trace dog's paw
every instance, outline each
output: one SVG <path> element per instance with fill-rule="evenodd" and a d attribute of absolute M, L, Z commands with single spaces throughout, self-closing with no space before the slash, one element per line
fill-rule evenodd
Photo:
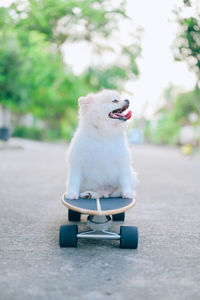
<path fill-rule="evenodd" d="M 124 192 L 122 195 L 123 198 L 128 198 L 132 199 L 135 198 L 136 194 L 136 192 L 134 191 L 127 191 L 129 192 Z"/>
<path fill-rule="evenodd" d="M 66 194 L 66 198 L 71 199 L 78 199 L 79 198 L 78 195 L 72 192 L 67 192 Z"/>
<path fill-rule="evenodd" d="M 82 198 L 95 199 L 100 198 L 100 194 L 96 193 L 98 192 L 89 191 L 85 191 L 85 192 L 80 193 L 80 197 Z"/>
<path fill-rule="evenodd" d="M 102 192 L 104 193 L 102 194 L 103 198 L 109 198 L 110 194 L 111 193 L 106 192 Z"/>

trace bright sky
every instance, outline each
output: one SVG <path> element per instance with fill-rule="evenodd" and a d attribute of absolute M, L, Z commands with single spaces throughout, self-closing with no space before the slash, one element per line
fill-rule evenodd
<path fill-rule="evenodd" d="M 195 77 L 193 73 L 189 72 L 187 65 L 183 62 L 175 62 L 173 58 L 171 47 L 176 35 L 178 28 L 176 22 L 174 22 L 174 16 L 172 12 L 177 5 L 182 6 L 183 0 L 150 0 L 127 0 L 127 13 L 131 18 L 136 26 L 142 27 L 144 30 L 141 41 L 142 51 L 142 56 L 138 59 L 138 63 L 140 71 L 140 76 L 138 80 L 126 83 L 126 89 L 133 95 L 135 115 L 139 116 L 144 113 L 150 117 L 157 107 L 162 104 L 162 94 L 164 89 L 171 84 L 181 87 L 186 91 L 193 88 L 195 81 Z M 75 72 L 78 74 L 94 60 L 92 53 L 92 48 L 85 42 L 77 43 L 71 46 L 67 45 L 64 48 L 64 58 L 67 63 L 71 64 Z M 120 25 L 120 39 L 128 39 L 128 32 L 133 29 L 124 23 Z M 7 5 L 13 0 L 0 0 L 0 5 Z M 107 57 L 108 61 L 113 57 Z"/>
<path fill-rule="evenodd" d="M 182 0 L 166 0 L 168 1 L 154 0 L 149 1 L 147 0 L 127 0 L 127 13 L 131 18 L 136 26 L 142 27 L 144 30 L 141 41 L 142 51 L 142 56 L 138 59 L 138 63 L 140 71 L 140 76 L 138 80 L 129 82 L 126 83 L 126 88 L 133 96 L 134 103 L 133 103 L 135 114 L 138 116 L 144 113 L 148 118 L 163 102 L 162 96 L 163 90 L 171 84 L 181 87 L 185 91 L 192 89 L 195 83 L 195 75 L 189 71 L 185 62 L 175 62 L 173 58 L 171 47 L 176 35 L 178 28 L 177 24 L 174 21 L 174 15 L 171 11 L 179 4 L 181 7 L 183 4 Z M 79 43 L 72 46 L 67 45 L 64 50 L 66 62 L 71 64 L 76 72 L 79 73 L 93 61 L 92 48 L 86 43 Z M 121 28 L 120 33 L 122 37 L 127 38 L 127 32 L 131 29 L 125 24 L 120 24 Z"/>
<path fill-rule="evenodd" d="M 140 78 L 136 82 L 127 84 L 128 88 L 133 91 L 134 95 L 136 113 L 140 114 L 143 111 L 144 105 L 147 101 L 146 115 L 150 115 L 162 102 L 162 92 L 170 83 L 182 87 L 185 91 L 193 88 L 195 81 L 195 77 L 193 73 L 189 72 L 187 65 L 183 62 L 175 62 L 173 58 L 171 47 L 176 35 L 178 28 L 177 24 L 173 21 L 174 17 L 172 11 L 177 4 L 183 5 L 182 1 L 172 0 L 163 1 L 157 0 L 145 1 L 147 0 L 128 0 L 128 12 L 135 22 L 137 24 L 144 28 L 144 34 L 142 40 L 142 58 L 138 60 L 139 68 L 141 73 Z"/>

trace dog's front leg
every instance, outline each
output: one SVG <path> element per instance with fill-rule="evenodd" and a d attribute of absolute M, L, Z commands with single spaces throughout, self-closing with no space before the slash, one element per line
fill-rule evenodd
<path fill-rule="evenodd" d="M 77 199 L 79 198 L 79 194 L 81 181 L 81 172 L 79 167 L 73 167 L 73 169 L 70 165 L 69 172 L 67 180 L 67 190 L 66 197 L 70 199 Z"/>
<path fill-rule="evenodd" d="M 120 179 L 119 181 L 122 194 L 122 197 L 125 198 L 134 198 L 136 195 L 136 193 L 133 188 L 133 181 L 132 177 L 131 170 L 127 170 L 125 171 L 123 170 L 120 175 Z"/>

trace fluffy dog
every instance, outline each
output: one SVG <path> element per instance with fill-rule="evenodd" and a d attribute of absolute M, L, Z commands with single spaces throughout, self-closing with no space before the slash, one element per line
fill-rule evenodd
<path fill-rule="evenodd" d="M 80 197 L 92 198 L 109 197 L 117 197 L 121 196 L 125 198 L 132 198 L 136 195 L 134 188 L 137 182 L 135 175 L 132 170 L 131 165 L 131 160 L 126 141 L 125 136 L 126 121 L 131 118 L 132 112 L 127 110 L 129 106 L 129 100 L 121 100 L 118 92 L 110 90 L 104 90 L 96 94 L 89 94 L 78 99 L 79 107 L 79 126 L 72 140 L 69 148 L 68 157 L 69 171 L 67 181 L 67 197 L 71 199 L 76 199 Z"/>

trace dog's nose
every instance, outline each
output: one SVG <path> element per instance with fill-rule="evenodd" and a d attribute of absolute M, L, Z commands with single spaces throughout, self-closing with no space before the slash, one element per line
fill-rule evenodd
<path fill-rule="evenodd" d="M 127 99 L 123 100 L 127 103 L 128 106 L 130 103 L 131 102 Z"/>

